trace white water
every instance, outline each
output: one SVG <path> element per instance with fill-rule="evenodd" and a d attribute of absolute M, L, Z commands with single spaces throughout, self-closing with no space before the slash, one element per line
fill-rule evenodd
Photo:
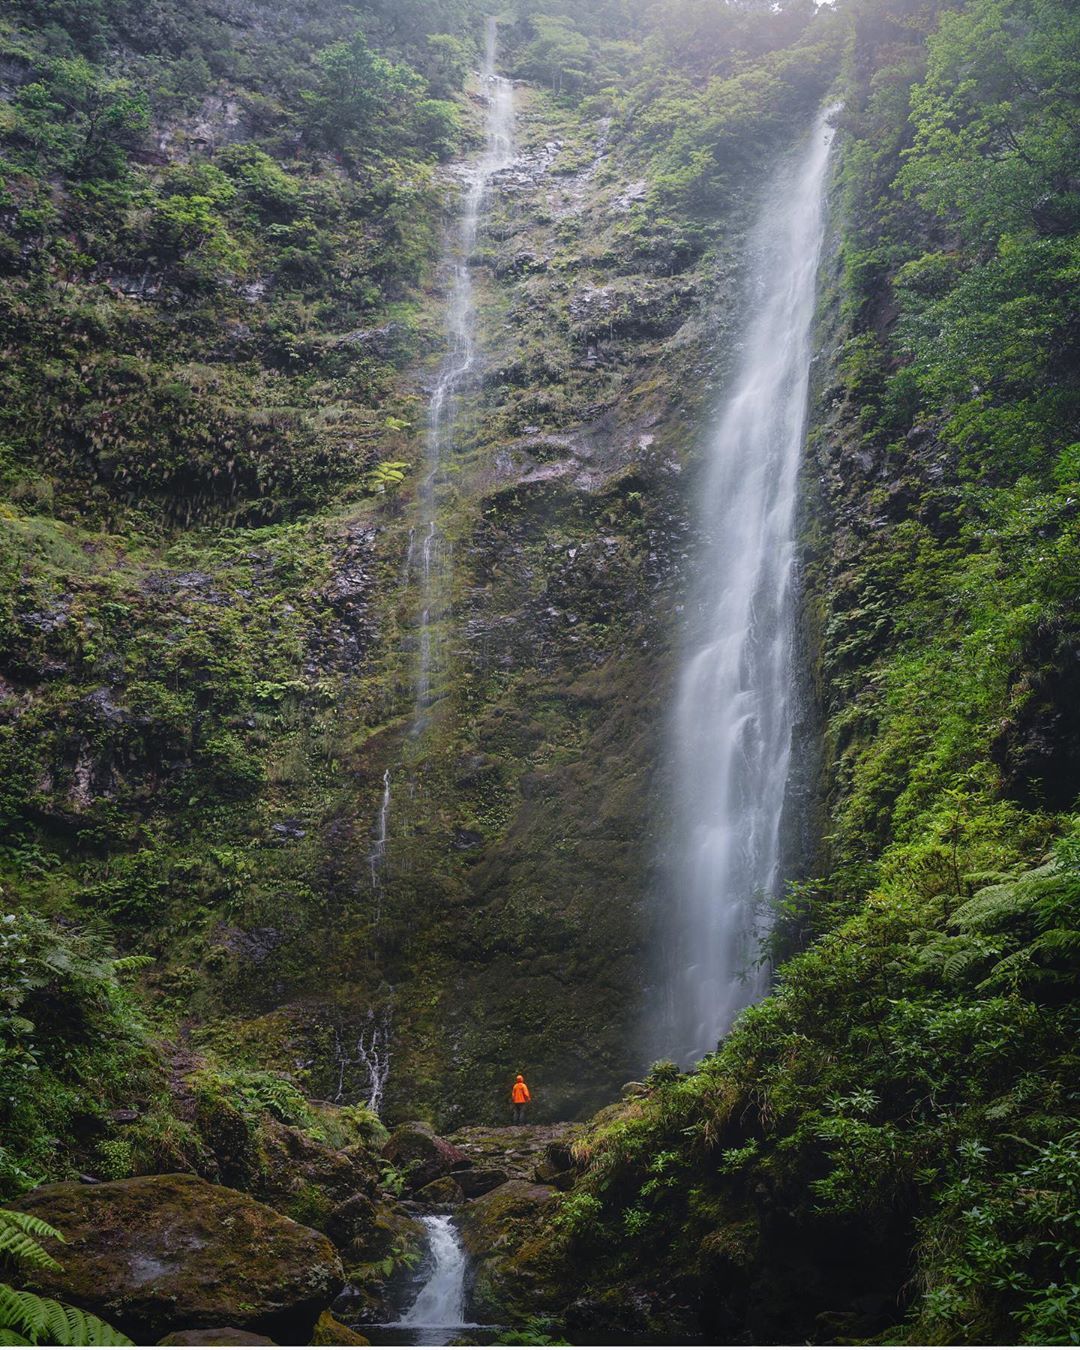
<path fill-rule="evenodd" d="M 805 147 L 778 175 L 757 225 L 749 324 L 731 391 L 709 448 L 699 499 L 699 523 L 706 542 L 686 627 L 670 741 L 676 785 L 662 1006 L 656 1015 L 658 1049 L 688 1066 L 712 1051 L 738 1011 L 764 993 L 769 972 L 756 962 L 760 899 L 775 895 L 783 882 L 781 825 L 789 772 L 794 711 L 793 632 L 794 529 L 798 473 L 804 439 L 816 281 L 824 229 L 825 176 L 832 132 L 821 115 Z"/>
<path fill-rule="evenodd" d="M 468 172 L 458 233 L 449 260 L 451 273 L 447 325 L 449 351 L 440 368 L 429 407 L 425 472 L 418 494 L 421 514 L 420 613 L 414 734 L 420 734 L 426 725 L 427 711 L 437 695 L 432 682 L 439 672 L 438 622 L 447 603 L 443 590 L 442 544 L 437 521 L 438 487 L 446 455 L 453 451 L 458 414 L 457 399 L 476 371 L 475 307 L 470 259 L 477 241 L 482 212 L 493 177 L 511 164 L 514 157 L 514 111 L 512 82 L 496 74 L 497 22 L 493 17 L 486 22 L 484 62 L 480 73 L 486 101 L 484 151 Z"/>
<path fill-rule="evenodd" d="M 447 1344 L 454 1331 L 470 1325 L 464 1321 L 467 1260 L 449 1216 L 431 1215 L 422 1219 L 427 1231 L 431 1262 L 431 1271 L 413 1303 L 396 1325 L 413 1328 L 422 1333 L 416 1343 L 427 1345 Z"/>

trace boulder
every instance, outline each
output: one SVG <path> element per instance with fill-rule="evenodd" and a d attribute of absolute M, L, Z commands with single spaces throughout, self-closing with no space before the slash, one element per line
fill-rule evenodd
<path fill-rule="evenodd" d="M 310 1342 L 311 1346 L 367 1346 L 371 1344 L 370 1340 L 337 1320 L 328 1312 L 323 1312 L 317 1322 Z"/>
<path fill-rule="evenodd" d="M 554 1307 L 553 1277 L 556 1269 L 551 1244 L 545 1238 L 545 1225 L 558 1201 L 552 1189 L 515 1178 L 478 1198 L 460 1211 L 459 1230 L 464 1248 L 473 1260 L 472 1308 L 478 1320 L 509 1326 Z"/>
<path fill-rule="evenodd" d="M 171 1332 L 156 1343 L 161 1346 L 242 1346 L 255 1345 L 271 1346 L 278 1344 L 266 1337 L 232 1327 L 214 1328 Z"/>
<path fill-rule="evenodd" d="M 33 1271 L 34 1289 L 98 1314 L 144 1345 L 170 1332 L 231 1327 L 274 1337 L 277 1341 L 305 1343 L 320 1312 L 328 1306 L 344 1283 L 341 1263 L 327 1237 L 286 1218 L 248 1196 L 186 1174 L 166 1174 L 96 1184 L 56 1183 L 31 1191 L 12 1206 L 56 1226 L 66 1237 L 65 1245 L 50 1244 L 63 1269 Z"/>
<path fill-rule="evenodd" d="M 416 1190 L 456 1169 L 463 1169 L 471 1165 L 468 1156 L 452 1144 L 436 1135 L 431 1127 L 424 1122 L 410 1122 L 396 1128 L 381 1148 L 382 1155 L 402 1172 L 409 1187 Z"/>
<path fill-rule="evenodd" d="M 534 1184 L 521 1180 L 511 1180 L 482 1196 L 464 1211 L 460 1227 L 463 1245 L 471 1256 L 478 1259 L 519 1246 L 537 1231 L 552 1208 L 554 1193 L 550 1187 Z"/>
<path fill-rule="evenodd" d="M 459 1173 L 436 1178 L 414 1192 L 416 1199 L 425 1203 L 439 1205 L 464 1203 L 465 1194 L 457 1178 L 465 1173 Z"/>
<path fill-rule="evenodd" d="M 508 1172 L 498 1168 L 471 1167 L 453 1173 L 453 1179 L 460 1187 L 466 1198 L 473 1199 L 494 1189 L 509 1180 Z"/>

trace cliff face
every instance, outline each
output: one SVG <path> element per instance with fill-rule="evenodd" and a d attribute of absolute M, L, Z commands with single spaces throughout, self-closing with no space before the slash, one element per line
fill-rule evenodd
<path fill-rule="evenodd" d="M 695 452 L 717 400 L 742 299 L 738 257 L 763 158 L 786 145 L 833 78 L 841 27 L 799 12 L 646 23 L 639 15 L 584 15 L 580 37 L 511 15 L 500 48 L 516 82 L 518 159 L 492 183 L 472 259 L 480 376 L 462 396 L 458 431 L 437 494 L 446 608 L 436 616 L 437 698 L 423 736 L 414 733 L 426 407 L 446 346 L 445 315 L 463 169 L 478 152 L 487 90 L 471 75 L 482 18 L 466 5 L 322 7 L 317 20 L 288 6 L 164 9 L 147 23 L 118 0 L 76 17 L 23 6 L 4 35 L 6 95 L 3 753 L 7 890 L 57 933 L 93 921 L 102 940 L 153 958 L 141 978 L 155 1035 L 179 1035 L 221 1064 L 288 1074 L 319 1098 L 380 1101 L 393 1117 L 429 1113 L 448 1123 L 499 1115 L 508 1071 L 528 1065 L 542 1114 L 556 1118 L 596 1108 L 641 1067 L 640 1014 L 663 778 L 660 753 L 674 614 L 685 579 Z M 65 1135 L 66 1099 L 33 1120 L 41 1140 Z"/>

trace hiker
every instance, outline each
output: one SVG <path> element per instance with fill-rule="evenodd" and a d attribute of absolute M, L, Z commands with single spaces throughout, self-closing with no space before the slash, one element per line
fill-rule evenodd
<path fill-rule="evenodd" d="M 531 1095 L 523 1076 L 519 1072 L 511 1091 L 512 1115 L 513 1125 L 524 1125 L 527 1107 L 531 1099 Z"/>

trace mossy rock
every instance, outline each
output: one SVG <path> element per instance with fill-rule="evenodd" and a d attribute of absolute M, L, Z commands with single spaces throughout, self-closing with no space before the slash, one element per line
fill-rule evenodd
<path fill-rule="evenodd" d="M 407 1183 L 414 1191 L 456 1169 L 468 1167 L 470 1161 L 467 1155 L 448 1141 L 437 1136 L 427 1123 L 413 1121 L 397 1127 L 382 1147 L 381 1154 L 404 1174 Z"/>
<path fill-rule="evenodd" d="M 457 1205 L 463 1203 L 466 1197 L 463 1189 L 454 1175 L 447 1175 L 430 1182 L 415 1192 L 416 1199 L 424 1203 L 436 1205 Z"/>
<path fill-rule="evenodd" d="M 478 1198 L 461 1212 L 459 1226 L 463 1245 L 475 1263 L 472 1302 L 476 1315 L 486 1321 L 510 1324 L 545 1310 L 553 1265 L 547 1244 L 540 1237 L 554 1204 L 553 1189 L 516 1178 Z"/>
<path fill-rule="evenodd" d="M 316 1324 L 310 1344 L 314 1346 L 366 1346 L 372 1344 L 367 1338 L 341 1323 L 328 1312 L 324 1312 L 320 1316 Z"/>
<path fill-rule="evenodd" d="M 53 1245 L 62 1269 L 34 1271 L 35 1290 L 98 1314 L 140 1343 L 153 1343 L 168 1332 L 231 1326 L 267 1335 L 284 1342 L 306 1343 L 318 1316 L 339 1292 L 345 1280 L 340 1260 L 326 1236 L 295 1223 L 248 1196 L 185 1174 L 166 1174 L 91 1185 L 59 1183 L 42 1187 L 20 1198 L 16 1207 L 59 1228 L 67 1243 Z"/>

